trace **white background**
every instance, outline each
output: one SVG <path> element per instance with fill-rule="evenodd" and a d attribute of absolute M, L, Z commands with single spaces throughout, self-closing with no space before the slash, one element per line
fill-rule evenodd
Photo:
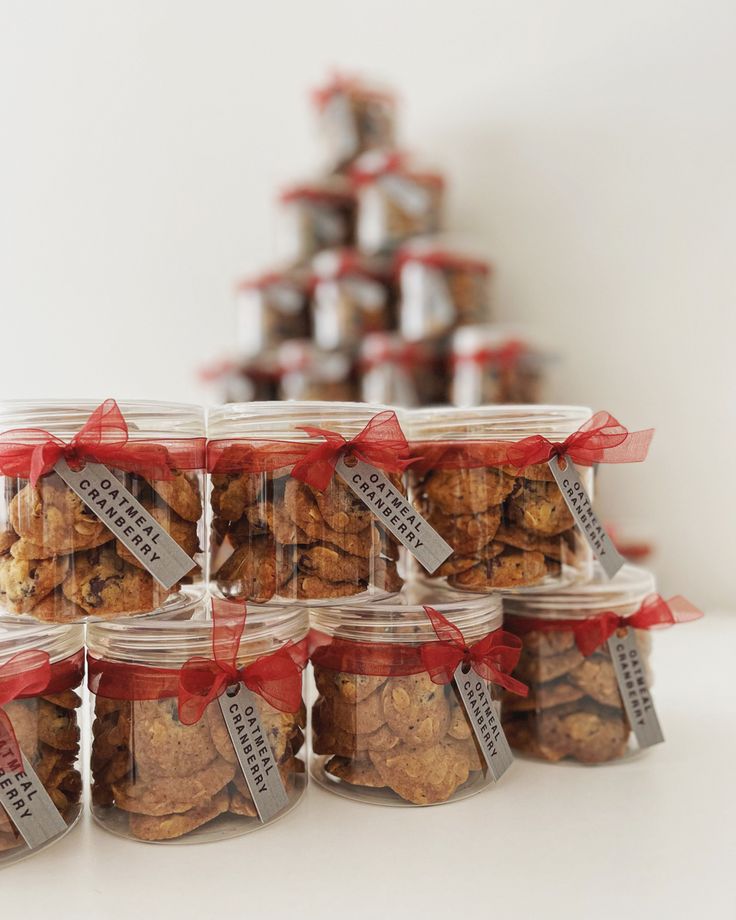
<path fill-rule="evenodd" d="M 610 410 L 630 427 L 655 425 L 659 432 L 645 466 L 606 470 L 601 477 L 602 508 L 624 525 L 641 525 L 657 538 L 663 591 L 685 593 L 706 606 L 730 604 L 734 542 L 734 270 L 736 235 L 736 135 L 732 93 L 736 78 L 736 5 L 730 0 L 530 0 L 515 3 L 484 0 L 254 2 L 215 0 L 0 0 L 0 306 L 3 322 L 2 395 L 203 398 L 194 368 L 226 349 L 232 332 L 231 283 L 239 273 L 259 267 L 274 256 L 274 189 L 315 169 L 319 153 L 307 92 L 334 66 L 376 74 L 401 89 L 404 142 L 447 171 L 450 178 L 449 221 L 479 238 L 496 265 L 495 308 L 498 318 L 529 323 L 564 358 L 556 377 L 560 398 Z"/>

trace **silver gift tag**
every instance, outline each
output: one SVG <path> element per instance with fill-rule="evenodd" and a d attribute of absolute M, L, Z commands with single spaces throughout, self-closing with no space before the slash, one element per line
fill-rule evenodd
<path fill-rule="evenodd" d="M 491 697 L 488 683 L 472 669 L 464 674 L 462 662 L 455 671 L 454 679 L 474 733 L 494 781 L 498 781 L 512 763 L 514 758 L 502 727 L 496 707 Z"/>
<path fill-rule="evenodd" d="M 396 488 L 384 473 L 369 464 L 353 458 L 349 464 L 341 457 L 336 467 L 336 473 L 363 502 L 383 526 L 388 530 L 413 554 L 427 571 L 431 574 L 453 553 L 453 549 L 431 526 Z"/>
<path fill-rule="evenodd" d="M 66 831 L 67 825 L 26 757 L 22 754 L 22 762 L 17 761 L 6 742 L 0 741 L 0 807 L 3 808 L 29 848 L 34 849 L 39 847 Z"/>
<path fill-rule="evenodd" d="M 626 562 L 617 550 L 593 509 L 592 504 L 573 461 L 566 455 L 564 461 L 564 469 L 560 467 L 559 459 L 555 457 L 548 461 L 548 465 L 567 505 L 576 523 L 608 577 L 612 578 Z"/>
<path fill-rule="evenodd" d="M 615 671 L 619 689 L 624 705 L 627 717 L 640 747 L 647 747 L 663 742 L 664 738 L 646 679 L 646 672 L 636 638 L 635 630 L 628 628 L 621 628 L 607 640 L 608 647 Z"/>
<path fill-rule="evenodd" d="M 236 687 L 230 688 L 217 699 L 241 769 L 261 822 L 266 824 L 288 804 L 288 797 L 274 755 L 259 717 L 255 696 L 242 682 Z"/>
<path fill-rule="evenodd" d="M 55 465 L 55 471 L 86 505 L 126 547 L 144 567 L 164 588 L 169 589 L 191 571 L 197 565 L 158 522 L 135 498 L 115 476 L 103 464 L 87 463 L 81 471 L 72 470 L 63 458 Z"/>

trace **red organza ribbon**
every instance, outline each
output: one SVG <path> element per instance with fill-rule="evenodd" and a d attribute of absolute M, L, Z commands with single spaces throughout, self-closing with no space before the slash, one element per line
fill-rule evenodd
<path fill-rule="evenodd" d="M 14 429 L 0 433 L 0 475 L 25 478 L 35 485 L 40 477 L 51 472 L 58 461 L 63 458 L 73 468 L 78 469 L 88 462 L 98 463 L 154 479 L 166 480 L 172 478 L 172 465 L 180 469 L 197 469 L 203 467 L 205 440 L 200 438 L 174 439 L 170 448 L 159 442 L 129 440 L 128 426 L 116 402 L 109 398 L 95 409 L 78 433 L 67 443 L 44 429 Z"/>
<path fill-rule="evenodd" d="M 449 683 L 453 678 L 455 669 L 463 660 L 468 660 L 481 676 L 524 696 L 528 691 L 524 684 L 508 676 L 518 661 L 522 645 L 517 638 L 500 630 L 494 630 L 468 648 L 460 631 L 445 633 L 442 623 L 446 623 L 451 630 L 457 630 L 441 614 L 429 607 L 425 607 L 440 641 L 414 645 L 390 642 L 365 642 L 328 635 L 312 629 L 309 636 L 310 658 L 314 665 L 329 670 L 366 676 L 399 677 L 427 672 L 435 683 Z M 441 618 L 436 622 L 432 616 Z"/>
<path fill-rule="evenodd" d="M 483 366 L 488 365 L 494 365 L 504 371 L 508 371 L 516 367 L 521 359 L 528 354 L 529 348 L 524 342 L 512 340 L 496 348 L 483 348 L 471 353 L 453 355 L 451 362 L 455 365 L 468 362 Z"/>
<path fill-rule="evenodd" d="M 554 457 L 568 456 L 577 464 L 588 466 L 597 463 L 617 463 L 640 462 L 646 458 L 655 429 L 630 432 L 607 412 L 598 412 L 562 442 L 552 442 L 542 435 L 533 435 L 509 446 L 507 451 L 508 463 L 519 469 L 548 461 Z"/>
<path fill-rule="evenodd" d="M 259 695 L 274 708 L 284 712 L 296 713 L 302 704 L 302 669 L 295 660 L 293 643 L 288 643 L 275 652 L 257 659 L 250 665 L 238 668 L 237 659 L 246 619 L 246 608 L 244 604 L 240 614 L 223 616 L 213 604 L 213 658 L 191 657 L 180 670 L 178 690 L 178 708 L 180 721 L 188 726 L 199 721 L 207 707 L 231 686 L 242 682 L 248 689 Z"/>
<path fill-rule="evenodd" d="M 246 611 L 233 615 L 231 603 L 213 600 L 213 658 L 191 657 L 181 668 L 168 669 L 101 660 L 88 654 L 88 681 L 91 692 L 106 698 L 135 701 L 177 698 L 180 721 L 188 726 L 199 721 L 208 705 L 219 697 L 231 685 L 241 682 L 275 708 L 285 712 L 298 712 L 302 701 L 302 672 L 308 657 L 306 640 L 296 643 L 290 641 L 273 653 L 259 657 L 249 665 L 238 667 L 237 659 L 246 619 Z"/>
<path fill-rule="evenodd" d="M 239 472 L 262 473 L 291 467 L 291 475 L 321 492 L 328 486 L 340 457 L 354 457 L 386 472 L 401 472 L 412 462 L 409 456 L 409 447 L 395 412 L 387 409 L 373 417 L 359 434 L 348 441 L 337 432 L 308 426 L 298 429 L 313 437 L 323 437 L 323 442 L 316 444 L 282 441 L 235 442 L 231 441 L 212 442 L 209 447 L 208 468 L 215 473 Z"/>
<path fill-rule="evenodd" d="M 15 700 L 32 698 L 45 694 L 59 693 L 77 687 L 82 682 L 84 671 L 84 652 L 80 651 L 75 655 L 51 665 L 48 653 L 38 650 L 31 650 L 19 653 L 0 666 L 0 745 L 8 747 L 12 760 L 20 763 L 22 759 L 19 745 L 9 717 L 1 707 Z"/>
<path fill-rule="evenodd" d="M 573 631 L 578 649 L 586 657 L 591 655 L 622 627 L 646 630 L 672 626 L 678 623 L 688 622 L 702 618 L 703 613 L 682 596 L 676 596 L 667 601 L 658 594 L 652 594 L 645 599 L 638 610 L 630 616 L 622 616 L 609 610 L 583 619 L 558 619 L 552 620 L 523 616 L 513 617 L 513 630 L 515 634 L 523 636 L 531 632 L 551 632 L 563 630 Z"/>
<path fill-rule="evenodd" d="M 460 629 L 434 608 L 425 605 L 425 610 L 439 641 L 424 644 L 419 648 L 424 668 L 434 683 L 447 684 L 453 680 L 457 666 L 465 664 L 486 681 L 491 682 L 521 696 L 529 694 L 527 686 L 509 675 L 517 665 L 523 644 L 517 637 L 502 630 L 494 630 L 472 645 L 468 646 Z"/>

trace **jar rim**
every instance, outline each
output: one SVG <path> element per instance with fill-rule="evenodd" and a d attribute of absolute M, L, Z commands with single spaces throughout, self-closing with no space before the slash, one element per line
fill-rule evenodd
<path fill-rule="evenodd" d="M 404 586 L 398 596 L 373 601 L 367 604 L 347 603 L 311 608 L 310 615 L 312 627 L 319 632 L 342 639 L 381 644 L 415 644 L 438 640 L 424 608 L 425 604 L 434 608 L 460 629 L 467 641 L 476 640 L 501 626 L 503 615 L 500 595 L 460 594 L 441 587 L 416 586 Z M 410 636 L 406 631 L 407 626 L 413 628 Z"/>
<path fill-rule="evenodd" d="M 84 627 L 80 624 L 58 624 L 42 623 L 22 616 L 0 613 L 0 666 L 19 653 L 36 650 L 45 652 L 49 655 L 51 664 L 56 663 L 77 653 L 84 648 Z"/>
<path fill-rule="evenodd" d="M 55 399 L 13 399 L 0 401 L 0 430 L 19 428 L 42 428 L 60 437 L 69 438 L 76 434 L 92 413 L 105 400 L 81 399 Z M 202 406 L 186 403 L 146 400 L 115 400 L 129 427 L 130 439 L 160 437 L 204 437 L 206 432 L 205 425 L 205 412 Z"/>
<path fill-rule="evenodd" d="M 212 640 L 214 623 L 208 598 L 199 598 L 169 609 L 162 608 L 144 617 L 102 621 L 87 624 L 87 647 L 91 655 L 102 659 L 158 667 L 180 666 L 192 656 L 212 657 Z M 248 658 L 249 646 L 270 640 L 276 648 L 290 641 L 299 642 L 307 635 L 309 626 L 307 608 L 302 606 L 249 605 L 238 657 Z M 233 615 L 242 611 L 243 603 L 231 602 Z"/>
<path fill-rule="evenodd" d="M 498 440 L 519 440 L 534 434 L 540 434 L 552 440 L 562 440 L 591 418 L 593 412 L 589 407 L 562 405 L 485 405 L 470 407 L 433 407 L 408 410 L 408 436 L 413 440 L 452 440 L 475 441 Z"/>
<path fill-rule="evenodd" d="M 210 440 L 267 436 L 268 438 L 293 441 L 321 441 L 303 431 L 297 430 L 297 426 L 319 427 L 336 431 L 345 437 L 352 437 L 359 433 L 376 414 L 386 411 L 395 411 L 401 420 L 401 411 L 385 405 L 352 402 L 306 401 L 295 400 L 274 402 L 269 401 L 228 404 L 211 409 L 207 415 Z"/>
<path fill-rule="evenodd" d="M 656 581 L 653 573 L 642 567 L 626 563 L 612 579 L 608 579 L 600 565 L 595 563 L 592 579 L 585 583 L 575 583 L 546 592 L 542 589 L 530 594 L 509 595 L 504 598 L 504 615 L 512 615 L 556 618 L 583 619 L 593 614 L 600 613 L 613 609 L 625 616 L 633 614 L 645 598 L 656 591 Z"/>

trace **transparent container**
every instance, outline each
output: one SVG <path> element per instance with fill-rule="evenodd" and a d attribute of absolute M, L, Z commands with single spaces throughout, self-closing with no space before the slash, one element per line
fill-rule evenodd
<path fill-rule="evenodd" d="M 358 399 L 358 386 L 354 356 L 352 352 L 343 350 L 327 351 L 318 347 L 311 340 L 293 340 L 282 345 L 278 352 L 279 381 L 277 397 L 284 400 L 298 400 L 349 402 Z"/>
<path fill-rule="evenodd" d="M 413 407 L 448 403 L 448 363 L 443 341 L 408 342 L 398 333 L 374 333 L 363 337 L 359 355 L 358 366 L 362 399 L 367 402 Z"/>
<path fill-rule="evenodd" d="M 282 236 L 283 255 L 287 261 L 304 264 L 321 250 L 353 246 L 355 238 L 356 197 L 349 183 L 343 177 L 333 177 L 329 179 L 291 186 L 282 192 L 280 198 L 283 213 Z"/>
<path fill-rule="evenodd" d="M 511 330 L 491 325 L 462 326 L 453 333 L 451 349 L 452 380 L 451 385 L 451 402 L 457 406 L 477 406 L 489 404 L 539 404 L 548 362 L 547 358 L 523 336 Z"/>
<path fill-rule="evenodd" d="M 64 837 L 77 821 L 82 811 L 82 779 L 79 760 L 80 746 L 79 712 L 82 701 L 80 694 L 84 671 L 84 628 L 76 625 L 46 625 L 23 622 L 14 617 L 0 616 L 0 694 L 3 694 L 3 680 L 11 679 L 19 672 L 8 661 L 23 652 L 40 651 L 48 654 L 51 667 L 51 684 L 40 694 L 16 698 L 0 706 L 8 717 L 21 750 L 68 827 L 39 848 L 30 849 L 18 832 L 10 816 L 0 803 L 0 868 L 41 850 Z"/>
<path fill-rule="evenodd" d="M 444 336 L 459 326 L 488 322 L 489 317 L 489 280 L 491 269 L 489 262 L 467 251 L 453 248 L 440 240 L 429 239 L 412 242 L 403 247 L 397 255 L 400 293 L 399 300 L 399 329 L 407 340 L 416 341 Z"/>
<path fill-rule="evenodd" d="M 363 257 L 354 250 L 342 250 L 322 251 L 313 261 L 312 314 L 315 344 L 323 350 L 356 349 L 364 335 L 388 329 L 393 326 L 393 300 L 389 273 L 380 261 Z"/>
<path fill-rule="evenodd" d="M 203 504 L 205 452 L 204 409 L 190 404 L 126 401 L 118 404 L 129 430 L 129 443 L 154 445 L 167 451 L 171 478 L 154 478 L 109 467 L 120 481 L 193 560 L 193 570 L 169 589 L 164 588 L 53 470 L 40 478 L 35 486 L 21 476 L 3 476 L 0 503 L 0 589 L 5 610 L 46 622 L 71 622 L 148 613 L 170 599 L 176 603 L 184 593 L 203 592 L 204 537 Z M 98 405 L 93 401 L 14 401 L 0 402 L 0 428 L 4 440 L 39 446 L 47 439 L 46 432 L 67 443 L 81 430 Z M 145 545 L 146 533 L 136 532 Z"/>
<path fill-rule="evenodd" d="M 181 610 L 118 623 L 98 623 L 89 627 L 87 640 L 90 662 L 91 703 L 94 715 L 91 750 L 92 812 L 99 825 L 120 836 L 153 843 L 201 843 L 242 835 L 262 827 L 217 701 L 210 702 L 199 720 L 187 725 L 178 718 L 177 690 L 180 668 L 192 657 L 213 658 L 213 623 L 205 603 L 196 602 Z M 303 706 L 295 713 L 280 711 L 255 694 L 257 713 L 288 796 L 288 803 L 272 820 L 282 817 L 297 804 L 307 786 L 302 747 L 307 712 Z M 241 667 L 282 648 L 287 642 L 302 643 L 308 631 L 308 613 L 300 608 L 249 608 L 236 663 Z"/>
<path fill-rule="evenodd" d="M 211 401 L 219 403 L 274 400 L 278 398 L 279 372 L 275 352 L 265 352 L 261 357 L 243 361 L 227 358 L 221 359 L 201 369 L 199 373 L 199 380 L 213 389 L 216 394 Z"/>
<path fill-rule="evenodd" d="M 597 566 L 593 581 L 549 592 L 504 598 L 505 629 L 521 638 L 524 650 L 513 675 L 529 685 L 530 694 L 525 698 L 503 695 L 502 723 L 510 744 L 516 752 L 550 762 L 571 761 L 586 764 L 596 764 L 618 760 L 638 750 L 635 737 L 629 726 L 607 645 L 603 643 L 587 658 L 578 650 L 573 629 L 573 623 L 611 611 L 624 618 L 636 612 L 646 597 L 655 591 L 655 581 L 649 571 L 626 564 L 611 581 Z M 650 631 L 636 630 L 637 644 L 648 668 L 651 647 Z"/>
<path fill-rule="evenodd" d="M 267 350 L 275 348 L 285 340 L 310 336 L 310 331 L 308 274 L 294 269 L 273 271 L 240 281 L 236 287 L 236 345 L 238 360 L 244 362 L 258 360 Z"/>
<path fill-rule="evenodd" d="M 355 78 L 337 76 L 315 92 L 314 97 L 320 126 L 325 142 L 329 167 L 336 171 L 344 169 L 358 156 L 368 150 L 393 147 L 395 138 L 395 99 L 392 93 L 386 89 Z"/>
<path fill-rule="evenodd" d="M 290 472 L 298 457 L 324 440 L 300 430 L 304 425 L 338 432 L 347 439 L 354 438 L 383 407 L 354 403 L 296 402 L 276 405 L 264 403 L 230 405 L 213 410 L 209 421 L 212 519 L 211 562 L 213 588 L 225 597 L 259 603 L 286 601 L 335 602 L 345 597 L 359 595 L 366 597 L 395 593 L 402 585 L 398 564 L 400 557 L 398 542 L 381 526 L 362 501 L 335 475 L 323 493 L 293 477 Z M 405 491 L 401 475 L 386 473 L 398 491 Z"/>
<path fill-rule="evenodd" d="M 511 466 L 498 466 L 490 461 L 505 445 L 538 434 L 554 442 L 562 441 L 591 417 L 591 410 L 582 407 L 525 405 L 413 410 L 407 414 L 412 450 L 418 459 L 408 469 L 410 500 L 455 551 L 431 576 L 421 568 L 420 578 L 446 579 L 448 586 L 465 591 L 516 591 L 565 585 L 573 580 L 590 577 L 592 557 L 587 543 L 579 531 L 546 463 L 519 470 Z M 592 501 L 593 497 L 593 468 L 579 466 L 578 473 Z"/>
<path fill-rule="evenodd" d="M 359 158 L 351 169 L 351 175 L 357 192 L 358 210 L 356 235 L 358 248 L 369 255 L 390 252 L 413 236 L 436 233 L 441 229 L 445 183 L 441 173 L 417 169 L 402 154 L 374 151 Z"/>
<path fill-rule="evenodd" d="M 313 672 L 317 696 L 312 708 L 312 733 L 309 765 L 312 778 L 329 791 L 372 804 L 416 806 L 454 801 L 484 790 L 492 781 L 455 684 L 435 684 L 423 668 L 417 652 L 419 645 L 437 640 L 422 604 L 429 604 L 460 628 L 469 644 L 502 627 L 501 602 L 496 596 L 454 596 L 441 589 L 429 591 L 412 588 L 395 600 L 320 608 L 311 611 Z M 387 661 L 396 663 L 397 676 L 383 676 L 370 672 L 392 670 Z M 381 658 L 383 669 L 374 664 L 374 655 Z M 348 663 L 352 670 L 335 667 L 342 662 Z"/>

